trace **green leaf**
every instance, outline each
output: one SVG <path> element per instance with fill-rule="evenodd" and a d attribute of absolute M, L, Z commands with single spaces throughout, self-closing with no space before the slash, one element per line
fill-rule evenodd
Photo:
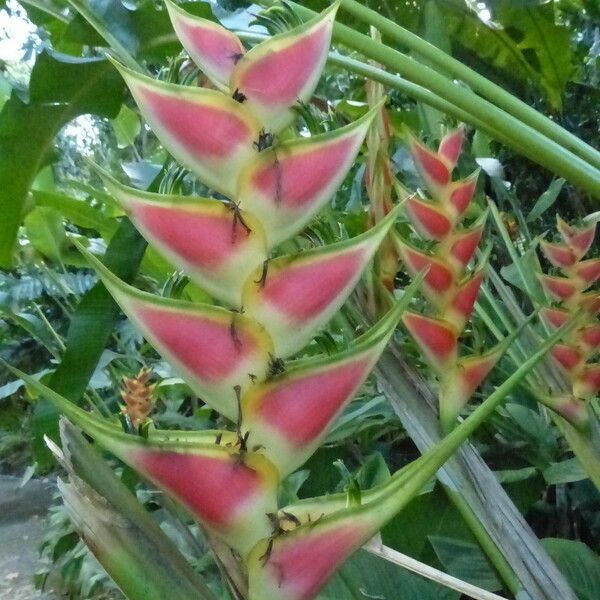
<path fill-rule="evenodd" d="M 526 219 L 527 223 L 532 222 L 539 217 L 555 203 L 565 183 L 565 179 L 559 178 L 552 182 L 548 188 L 538 199 Z"/>
<path fill-rule="evenodd" d="M 119 311 L 118 307 L 102 283 L 98 282 L 92 289 L 85 294 L 72 318 L 67 335 L 66 348 L 62 361 L 47 385 L 61 395 L 78 404 L 83 395 L 103 353 Z M 147 244 L 128 219 L 123 219 L 108 247 L 104 262 L 110 270 L 125 281 L 130 281 L 137 271 Z M 44 434 L 56 440 L 58 433 L 58 413 L 48 401 L 44 400 L 36 403 L 33 422 L 35 431 L 34 450 L 38 463 L 43 467 L 50 463 L 51 458 L 45 447 Z"/>
<path fill-rule="evenodd" d="M 383 456 L 379 452 L 375 452 L 366 458 L 363 464 L 360 468 L 354 475 L 356 481 L 361 490 L 369 489 L 379 484 L 384 482 L 390 478 L 390 472 Z"/>
<path fill-rule="evenodd" d="M 536 252 L 536 245 L 533 245 L 525 251 L 525 253 L 517 258 L 518 264 L 516 262 L 501 268 L 501 275 L 507 282 L 529 295 L 531 291 L 532 300 L 542 304 L 545 300 L 545 294 L 535 273 L 540 273 L 540 268 Z M 522 272 L 527 280 L 523 281 Z"/>
<path fill-rule="evenodd" d="M 336 574 L 322 593 L 318 596 L 318 600 L 364 600 L 368 598 L 400 598 L 404 600 L 457 600 L 460 594 L 423 578 L 385 560 L 361 550 L 352 556 Z"/>
<path fill-rule="evenodd" d="M 181 45 L 175 35 L 166 10 L 159 10 L 153 2 L 143 2 L 133 9 L 118 0 L 69 0 L 71 4 L 79 14 L 70 22 L 64 37 L 70 42 L 84 45 L 107 46 L 117 53 L 123 62 L 127 60 L 127 56 L 136 58 L 140 61 L 155 61 L 177 55 L 181 50 Z M 187 11 L 207 19 L 215 20 L 210 3 L 203 0 L 198 2 L 185 2 L 180 5 Z"/>
<path fill-rule="evenodd" d="M 598 600 L 600 596 L 600 557 L 582 542 L 555 538 L 548 538 L 540 540 L 544 547 L 556 563 L 567 579 L 580 600 Z"/>
<path fill-rule="evenodd" d="M 502 585 L 483 552 L 478 545 L 467 541 L 440 536 L 430 536 L 429 539 L 440 561 L 450 575 L 482 588 L 492 591 L 502 590 Z"/>
<path fill-rule="evenodd" d="M 24 222 L 28 240 L 36 250 L 46 257 L 55 262 L 62 264 L 62 248 L 66 241 L 66 234 L 61 215 L 55 209 L 47 207 L 36 207 L 26 216 Z"/>
<path fill-rule="evenodd" d="M 5 319 L 9 319 L 25 331 L 42 346 L 55 356 L 58 356 L 55 339 L 45 323 L 37 316 L 24 312 L 13 312 L 8 302 L 0 306 L 0 315 Z"/>
<path fill-rule="evenodd" d="M 12 87 L 4 75 L 0 74 L 0 110 L 10 97 L 12 91 Z"/>
<path fill-rule="evenodd" d="M 552 2 L 536 6 L 526 5 L 504 0 L 489 5 L 492 9 L 491 19 L 484 21 L 462 0 L 455 0 L 442 5 L 447 9 L 446 22 L 452 36 L 461 46 L 504 74 L 507 81 L 531 82 L 543 91 L 553 108 L 560 111 L 562 104 L 562 97 L 567 83 L 574 74 L 573 51 L 571 45 L 571 33 L 567 27 L 555 23 Z"/>
<path fill-rule="evenodd" d="M 111 118 L 117 115 L 123 98 L 124 82 L 105 59 L 90 58 L 80 59 L 51 53 L 47 51 L 38 56 L 31 75 L 29 90 L 29 101 L 25 102 L 15 90 L 0 112 L 0 147 L 11 150 L 0 153 L 0 204 L 3 210 L 3 222 L 0 231 L 0 266 L 9 267 L 12 261 L 12 253 L 18 230 L 26 209 L 26 199 L 32 183 L 52 147 L 55 136 L 64 125 L 79 115 L 89 113 Z"/>
<path fill-rule="evenodd" d="M 15 393 L 20 389 L 26 385 L 22 379 L 16 379 L 0 387 L 0 400 L 4 399 L 11 396 Z M 44 369 L 37 373 L 32 374 L 31 377 L 37 380 L 39 380 L 50 372 L 50 369 Z"/>
<path fill-rule="evenodd" d="M 118 146 L 121 148 L 133 145 L 137 136 L 141 129 L 141 123 L 137 113 L 125 105 L 123 105 L 117 117 L 111 121 L 116 137 Z"/>
<path fill-rule="evenodd" d="M 390 547 L 423 562 L 441 567 L 431 546 L 428 536 L 435 535 L 449 537 L 466 541 L 474 544 L 475 540 L 465 522 L 456 509 L 450 502 L 447 495 L 438 484 L 432 491 L 418 495 L 382 530 L 382 538 L 385 544 Z"/>
<path fill-rule="evenodd" d="M 544 470 L 543 473 L 544 478 L 548 484 L 553 485 L 569 483 L 580 481 L 588 477 L 586 473 L 583 469 L 580 463 L 575 457 L 558 463 L 554 463 Z"/>
<path fill-rule="evenodd" d="M 97 208 L 91 206 L 84 201 L 64 194 L 38 191 L 33 191 L 32 195 L 37 207 L 48 207 L 57 210 L 62 216 L 73 224 L 86 229 L 92 229 L 98 231 L 103 237 L 110 238 L 115 232 L 118 226 L 118 222 L 114 219 L 106 216 Z"/>
<path fill-rule="evenodd" d="M 55 373 L 49 387 L 58 393 L 73 401 L 78 401 L 84 393 L 90 378 L 94 372 L 111 333 L 115 318 L 119 313 L 119 308 L 100 281 L 82 299 L 71 321 L 66 340 L 67 349 L 61 363 Z M 130 281 L 136 272 L 147 244 L 129 221 L 124 219 L 107 249 L 104 262 L 109 269 L 124 281 Z"/>
<path fill-rule="evenodd" d="M 536 475 L 538 470 L 534 467 L 526 467 L 518 469 L 510 469 L 494 471 L 496 478 L 501 482 L 507 484 L 512 483 L 516 483 L 527 480 Z"/>

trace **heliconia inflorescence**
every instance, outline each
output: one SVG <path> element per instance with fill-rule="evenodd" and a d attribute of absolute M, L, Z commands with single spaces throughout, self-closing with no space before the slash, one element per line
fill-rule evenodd
<path fill-rule="evenodd" d="M 217 89 L 187 87 L 155 80 L 115 62 L 141 112 L 163 146 L 206 185 L 227 198 L 223 200 L 145 192 L 120 183 L 104 170 L 96 168 L 107 189 L 150 243 L 216 300 L 214 304 L 201 304 L 161 297 L 139 290 L 121 281 L 92 255 L 86 255 L 125 314 L 206 403 L 231 421 L 233 431 L 163 432 L 148 424 L 134 435 L 147 416 L 131 414 L 131 381 L 124 396 L 129 427 L 124 431 L 46 392 L 65 414 L 113 454 L 178 501 L 213 534 L 230 546 L 247 566 L 251 599 L 312 599 L 339 563 L 376 532 L 401 504 L 390 503 L 386 511 L 372 503 L 351 511 L 334 499 L 322 506 L 321 515 L 334 514 L 318 523 L 278 510 L 277 493 L 280 480 L 304 463 L 322 442 L 330 427 L 367 378 L 421 281 L 415 281 L 386 315 L 341 353 L 283 362 L 300 351 L 339 310 L 394 224 L 401 207 L 387 210 L 365 234 L 295 254 L 271 256 L 273 248 L 300 232 L 332 197 L 356 159 L 381 101 L 357 121 L 325 134 L 279 141 L 276 135 L 293 121 L 293 104 L 310 100 L 328 53 L 337 5 L 291 31 L 271 38 L 247 51 L 235 35 L 217 24 L 188 14 L 167 0 L 171 21 L 185 49 Z"/>
<path fill-rule="evenodd" d="M 477 173 L 458 181 L 452 181 L 452 172 L 460 156 L 464 139 L 464 130 L 460 128 L 447 134 L 441 142 L 437 153 L 432 151 L 410 135 L 409 144 L 415 165 L 432 199 L 425 199 L 415 195 L 406 200 L 406 212 L 414 229 L 429 245 L 429 250 L 421 250 L 396 234 L 396 245 L 405 268 L 412 276 L 427 268 L 422 291 L 431 308 L 431 314 L 427 316 L 408 311 L 401 318 L 439 380 L 439 409 L 442 428 L 447 431 L 453 427 L 461 410 L 498 360 L 504 348 L 504 343 L 481 355 L 459 356 L 459 337 L 473 310 L 485 273 L 485 258 L 468 273 L 467 268 L 474 257 L 483 233 L 486 217 L 485 213 L 473 224 L 466 228 L 460 226 L 476 191 Z"/>
<path fill-rule="evenodd" d="M 541 315 L 548 327 L 553 330 L 559 327 L 580 311 L 578 327 L 551 349 L 551 354 L 569 381 L 571 389 L 565 394 L 547 394 L 539 399 L 576 425 L 584 426 L 588 419 L 587 401 L 596 395 L 600 389 L 600 363 L 591 361 L 600 350 L 600 323 L 596 317 L 600 312 L 600 293 L 588 290 L 600 277 L 600 259 L 584 259 L 594 241 L 596 230 L 595 222 L 576 229 L 557 216 L 557 227 L 562 241 L 556 243 L 541 241 L 541 250 L 551 265 L 560 271 L 560 276 L 539 274 L 539 279 L 549 300 L 553 305 L 542 308 Z"/>

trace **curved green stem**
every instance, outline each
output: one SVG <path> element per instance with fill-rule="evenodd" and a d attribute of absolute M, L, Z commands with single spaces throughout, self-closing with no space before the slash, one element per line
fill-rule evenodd
<path fill-rule="evenodd" d="M 469 115 L 468 122 L 480 127 L 484 124 L 484 131 L 500 141 L 586 190 L 600 199 L 600 171 L 583 160 L 497 107 L 468 90 L 442 76 L 434 70 L 419 63 L 397 51 L 377 43 L 345 26 L 335 25 L 335 34 L 336 39 L 393 70 L 401 73 L 413 82 L 426 88 L 445 99 Z"/>
<path fill-rule="evenodd" d="M 354 0 L 342 0 L 341 8 L 352 14 L 366 24 L 374 26 L 391 39 L 405 46 L 449 74 L 465 82 L 474 90 L 498 106 L 532 127 L 544 135 L 598 168 L 600 168 L 600 152 L 584 142 L 551 120 L 499 86 L 425 40 L 416 35 L 378 13 Z"/>
<path fill-rule="evenodd" d="M 334 40 L 343 44 L 380 63 L 395 72 L 401 74 L 413 83 L 421 86 L 443 98 L 468 115 L 464 120 L 474 125 L 521 154 L 542 165 L 584 189 L 594 196 L 600 198 L 600 170 L 516 118 L 461 85 L 441 75 L 433 69 L 344 25 L 338 23 L 334 27 Z M 306 17 L 314 16 L 314 12 L 293 2 L 289 2 L 300 15 Z M 275 0 L 260 0 L 261 4 L 269 6 L 275 3 Z"/>
<path fill-rule="evenodd" d="M 453 117 L 459 122 L 468 122 L 479 130 L 489 135 L 498 141 L 503 142 L 522 154 L 527 154 L 526 144 L 522 144 L 519 140 L 511 140 L 501 131 L 491 127 L 489 123 L 474 117 L 473 115 L 426 88 L 372 65 L 334 52 L 329 55 L 329 63 L 346 68 L 350 71 L 371 79 L 403 93 L 422 103 Z"/>
<path fill-rule="evenodd" d="M 459 493 L 448 486 L 444 485 L 444 490 L 447 495 L 462 517 L 484 552 L 489 561 L 496 570 L 501 580 L 512 594 L 516 595 L 521 587 L 518 578 L 507 560 L 496 545 L 482 524 L 477 518 L 463 497 Z"/>

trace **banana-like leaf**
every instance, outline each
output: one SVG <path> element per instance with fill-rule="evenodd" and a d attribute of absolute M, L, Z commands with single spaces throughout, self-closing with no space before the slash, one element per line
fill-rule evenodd
<path fill-rule="evenodd" d="M 156 80 L 129 69 L 113 61 L 123 77 L 144 117 L 162 144 L 178 161 L 191 170 L 208 186 L 231 198 L 235 195 L 240 171 L 256 152 L 254 143 L 259 137 L 261 126 L 248 110 L 226 94 L 214 90 L 177 85 Z"/>
<path fill-rule="evenodd" d="M 307 138 L 301 138 L 280 144 L 258 153 L 241 175 L 237 198 L 242 208 L 256 216 L 263 224 L 270 248 L 300 232 L 337 190 L 352 165 L 379 106 L 377 106 L 355 122 L 332 132 Z"/>
<path fill-rule="evenodd" d="M 264 447 L 283 477 L 303 464 L 319 446 L 331 425 L 365 380 L 390 338 L 403 311 L 420 285 L 422 278 L 418 277 L 407 289 L 402 298 L 380 321 L 361 337 L 346 351 L 329 358 L 321 356 L 304 361 L 280 375 L 252 388 L 242 400 L 243 429 L 249 433 L 248 447 Z"/>
<path fill-rule="evenodd" d="M 232 71 L 235 65 L 245 53 L 245 49 L 238 37 L 233 33 L 217 23 L 191 14 L 181 8 L 170 0 L 164 0 L 175 32 L 185 49 L 192 59 L 212 82 L 222 90 L 227 91 Z"/>
<path fill-rule="evenodd" d="M 299 254 L 280 257 L 269 262 L 262 271 L 249 279 L 243 292 L 243 304 L 246 314 L 263 325 L 272 339 L 277 358 L 289 356 L 307 344 L 313 336 L 337 311 L 354 288 L 365 268 L 396 219 L 399 207 L 397 207 L 369 231 L 354 238 Z"/>
<path fill-rule="evenodd" d="M 229 88 L 236 91 L 244 97 L 243 105 L 256 115 L 266 130 L 278 132 L 291 122 L 294 114 L 289 108 L 299 102 L 308 102 L 318 82 L 328 54 L 335 16 L 339 3 L 339 1 L 309 21 L 285 33 L 274 36 L 257 45 L 239 59 L 232 71 Z"/>
<path fill-rule="evenodd" d="M 264 230 L 254 217 L 232 205 L 210 199 L 182 196 L 170 196 L 145 192 L 128 187 L 118 182 L 103 171 L 97 169 L 108 191 L 125 209 L 143 236 L 176 265 L 182 267 L 196 283 L 216 298 L 235 308 L 241 308 L 241 290 L 243 283 L 255 269 L 267 259 Z"/>
<path fill-rule="evenodd" d="M 253 320 L 240 313 L 209 305 L 195 304 L 159 297 L 136 289 L 126 284 L 113 275 L 98 259 L 81 249 L 102 279 L 105 285 L 125 313 L 159 352 L 181 373 L 190 385 L 208 405 L 234 421 L 238 419 L 238 407 L 235 386 L 239 386 L 242 394 L 252 385 L 255 379 L 261 380 L 266 377 L 273 348 L 268 334 Z"/>

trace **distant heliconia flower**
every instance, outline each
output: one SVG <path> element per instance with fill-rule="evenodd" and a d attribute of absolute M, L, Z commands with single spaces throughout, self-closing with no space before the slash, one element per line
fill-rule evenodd
<path fill-rule="evenodd" d="M 575 329 L 563 340 L 551 349 L 552 356 L 571 384 L 571 388 L 568 393 L 557 395 L 549 394 L 541 396 L 541 400 L 575 425 L 584 426 L 588 420 L 587 401 L 596 395 L 600 389 L 600 363 L 591 361 L 600 349 L 600 324 L 596 316 L 600 313 L 600 293 L 588 290 L 600 277 L 600 259 L 583 259 L 593 244 L 596 232 L 596 223 L 577 228 L 573 227 L 557 216 L 557 228 L 562 241 L 556 243 L 542 241 L 540 245 L 542 252 L 552 266 L 560 271 L 560 276 L 539 274 L 539 279 L 548 298 L 555 305 L 544 307 L 541 311 L 541 316 L 550 329 L 557 329 L 578 312 L 582 311 L 579 327 Z"/>
<path fill-rule="evenodd" d="M 436 374 L 440 382 L 439 401 L 440 418 L 443 429 L 447 431 L 453 427 L 461 410 L 497 362 L 504 349 L 503 343 L 485 354 L 459 357 L 458 341 L 462 331 L 472 312 L 485 276 L 485 259 L 468 273 L 466 269 L 474 257 L 485 226 L 487 212 L 467 228 L 460 226 L 476 190 L 477 172 L 465 179 L 452 181 L 452 172 L 460 156 L 464 140 L 464 129 L 460 128 L 451 132 L 443 138 L 437 152 L 431 151 L 415 138 L 409 136 L 409 145 L 415 165 L 431 197 L 427 200 L 414 195 L 406 200 L 406 212 L 415 231 L 430 245 L 427 251 L 421 250 L 397 235 L 396 245 L 405 269 L 413 276 L 426 269 L 422 291 L 431 307 L 431 314 L 427 316 L 407 311 L 403 317 L 404 324 L 416 342 L 426 360 Z"/>

